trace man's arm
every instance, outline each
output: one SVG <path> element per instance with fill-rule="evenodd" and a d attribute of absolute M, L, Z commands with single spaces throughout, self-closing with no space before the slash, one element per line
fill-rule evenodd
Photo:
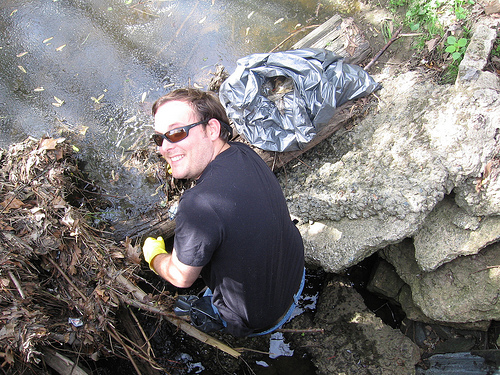
<path fill-rule="evenodd" d="M 156 255 L 151 262 L 151 266 L 156 272 L 159 275 L 175 286 L 181 288 L 186 288 L 191 286 L 200 274 L 203 267 L 195 267 L 183 264 L 178 258 L 175 249 L 173 249 L 172 254 L 164 253 Z"/>

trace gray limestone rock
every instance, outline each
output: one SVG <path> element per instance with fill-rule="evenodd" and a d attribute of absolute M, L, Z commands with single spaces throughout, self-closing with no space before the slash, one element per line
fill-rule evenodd
<path fill-rule="evenodd" d="M 426 316 L 438 322 L 465 323 L 494 320 L 500 319 L 499 284 L 500 280 L 500 243 L 494 243 L 476 255 L 464 256 L 445 264 L 431 272 L 425 272 L 420 269 L 414 255 L 415 251 L 411 241 L 407 240 L 395 245 L 390 246 L 383 250 L 384 256 L 395 267 L 398 274 L 410 287 L 413 301 Z"/>
<path fill-rule="evenodd" d="M 377 94 L 378 106 L 348 131 L 332 137 L 301 157 L 301 162 L 287 166 L 286 172 L 279 175 L 292 215 L 296 218 L 305 243 L 306 260 L 331 272 L 341 272 L 389 245 L 400 276 L 410 287 L 415 304 L 430 318 L 445 322 L 474 322 L 500 318 L 497 305 L 499 280 L 492 265 L 498 264 L 496 245 L 489 245 L 500 237 L 500 142 L 500 80 L 497 75 L 481 70 L 485 66 L 500 20 L 487 17 L 478 21 L 473 31 L 473 35 L 461 65 L 459 77 L 455 85 L 439 85 L 428 79 L 423 72 L 413 71 L 395 76 L 382 74 L 373 77 L 384 86 Z M 403 247 L 393 246 L 409 238 L 415 241 L 416 250 L 408 258 Z"/>
<path fill-rule="evenodd" d="M 304 315 L 293 319 L 290 325 L 297 328 L 307 326 L 324 329 L 325 334 L 307 334 L 302 336 L 294 335 L 294 341 L 296 345 L 307 348 L 312 357 L 317 370 L 316 374 L 368 374 L 381 375 L 385 374 L 410 375 L 415 373 L 415 365 L 420 359 L 420 352 L 418 346 L 398 330 L 385 325 L 377 316 L 366 307 L 361 296 L 356 291 L 349 282 L 340 277 L 336 277 L 325 286 L 321 294 L 313 321 L 306 321 L 310 318 Z"/>
<path fill-rule="evenodd" d="M 441 265 L 461 256 L 477 254 L 482 249 L 488 245 L 500 239 L 500 216 L 491 216 L 482 218 L 468 215 L 466 211 L 456 205 L 452 199 L 445 197 L 427 217 L 422 227 L 414 236 L 415 258 L 420 268 L 425 271 L 431 271 L 436 269 Z"/>

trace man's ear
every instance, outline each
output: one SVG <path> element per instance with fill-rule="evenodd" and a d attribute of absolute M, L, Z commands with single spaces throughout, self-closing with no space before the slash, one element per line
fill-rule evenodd
<path fill-rule="evenodd" d="M 221 130 L 221 126 L 220 122 L 216 119 L 213 118 L 208 121 L 207 125 L 208 135 L 209 133 L 211 139 L 213 140 L 217 140 L 215 139 L 219 138 Z"/>

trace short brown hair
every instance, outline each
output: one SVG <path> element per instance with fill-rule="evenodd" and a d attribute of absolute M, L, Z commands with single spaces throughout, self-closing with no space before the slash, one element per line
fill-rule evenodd
<path fill-rule="evenodd" d="M 180 101 L 188 103 L 199 117 L 199 121 L 208 121 L 213 118 L 218 120 L 221 124 L 220 138 L 227 142 L 232 136 L 232 131 L 229 125 L 229 119 L 224 108 L 217 97 L 212 93 L 193 88 L 183 88 L 181 89 L 177 89 L 163 96 L 156 100 L 152 107 L 152 115 L 155 116 L 160 106 L 171 101 Z"/>

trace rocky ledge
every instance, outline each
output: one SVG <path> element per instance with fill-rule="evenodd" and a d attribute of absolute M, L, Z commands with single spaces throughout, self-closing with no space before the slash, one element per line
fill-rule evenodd
<path fill-rule="evenodd" d="M 407 316 L 418 321 L 436 323 L 458 327 L 487 329 L 491 321 L 500 320 L 499 284 L 500 280 L 500 183 L 498 176 L 500 169 L 500 79 L 498 75 L 484 70 L 498 30 L 499 20 L 485 16 L 476 23 L 455 85 L 439 85 L 431 80 L 421 71 L 410 71 L 399 75 L 379 74 L 373 77 L 384 86 L 377 94 L 378 106 L 367 116 L 356 122 L 350 131 L 337 135 L 322 143 L 279 176 L 286 193 L 292 215 L 296 218 L 305 242 L 307 263 L 319 266 L 330 272 L 339 274 L 376 253 L 383 259 L 383 268 L 373 274 L 379 276 L 370 283 L 374 291 L 385 294 L 401 305 Z M 330 316 L 324 323 L 333 324 L 336 306 L 334 302 L 326 310 Z M 321 361 L 318 353 L 316 363 L 321 372 Z M 401 373 L 410 373 L 414 370 L 404 369 Z"/>

